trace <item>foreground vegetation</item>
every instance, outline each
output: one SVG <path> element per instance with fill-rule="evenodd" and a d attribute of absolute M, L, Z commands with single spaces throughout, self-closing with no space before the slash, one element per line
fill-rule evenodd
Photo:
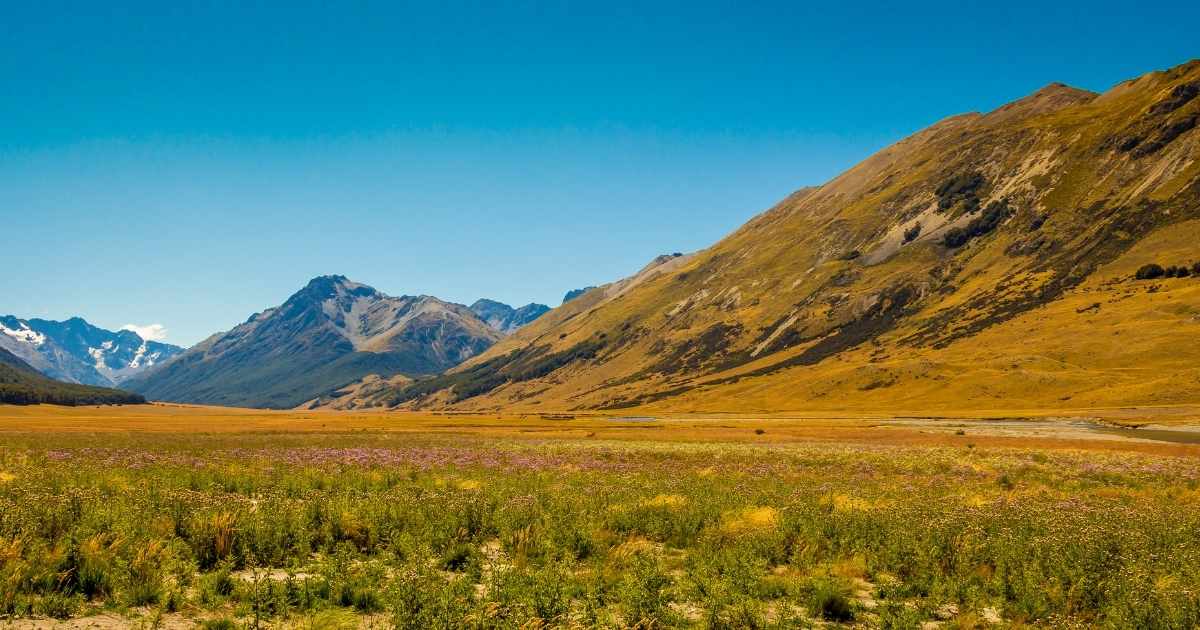
<path fill-rule="evenodd" d="M 208 627 L 326 627 L 372 623 L 405 628 L 668 627 L 805 627 L 832 623 L 887 628 L 1015 626 L 1146 628 L 1191 628 L 1200 622 L 1200 470 L 1190 458 L 1106 452 L 1020 450 L 975 446 L 967 434 L 956 447 L 609 441 L 594 436 L 557 440 L 483 438 L 464 434 L 338 433 L 217 435 L 211 434 L 9 435 L 0 439 L 0 616 L 72 618 L 104 610 L 194 619 Z"/>

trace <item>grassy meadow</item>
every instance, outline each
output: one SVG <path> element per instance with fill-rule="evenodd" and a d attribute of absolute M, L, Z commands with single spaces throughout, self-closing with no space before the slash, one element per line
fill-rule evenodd
<path fill-rule="evenodd" d="M 885 426 L 866 420 L 739 420 L 615 422 L 600 417 L 567 419 L 275 413 L 155 407 L 66 409 L 0 407 L 0 617 L 15 627 L 391 628 L 802 628 L 808 627 L 941 628 L 1024 627 L 1192 628 L 1200 623 L 1200 446 L 1071 437 L 998 436 L 974 425 L 939 430 Z M 68 619 L 101 621 L 96 626 L 68 626 Z"/>

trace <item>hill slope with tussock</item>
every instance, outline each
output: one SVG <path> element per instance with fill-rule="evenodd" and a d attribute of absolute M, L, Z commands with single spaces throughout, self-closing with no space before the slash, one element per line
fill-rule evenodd
<path fill-rule="evenodd" d="M 1097 94 L 1055 84 L 989 113 L 954 116 L 888 147 L 824 185 L 798 191 L 708 249 L 692 255 L 662 257 L 631 278 L 590 291 L 547 314 L 446 375 L 376 391 L 372 405 L 426 408 L 751 410 L 844 409 L 910 410 L 1167 404 L 1200 400 L 1200 266 L 1200 160 L 1200 61 L 1153 73 Z"/>

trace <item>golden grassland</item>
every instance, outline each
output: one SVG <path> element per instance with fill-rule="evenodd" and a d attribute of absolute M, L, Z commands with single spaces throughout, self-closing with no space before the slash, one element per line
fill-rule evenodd
<path fill-rule="evenodd" d="M 1200 410 L 1187 406 L 1036 411 L 981 411 L 906 417 L 859 414 L 668 414 L 654 418 L 595 413 L 497 414 L 274 411 L 159 404 L 121 407 L 0 407 L 0 628 L 795 628 L 799 627 L 958 628 L 1058 627 L 1175 628 L 1200 624 L 1200 444 L 1190 443 Z"/>
<path fill-rule="evenodd" d="M 963 441 L 953 432 L 970 425 L 973 441 L 997 446 L 1149 451 L 1189 455 L 1193 448 L 1186 444 L 1137 439 L 1137 433 L 1118 434 L 1127 439 L 1109 439 L 1097 429 L 1184 426 L 1200 425 L 1200 405 L 1174 405 L 1154 407 L 1105 407 L 1066 409 L 962 409 L 929 413 L 773 413 L 766 414 L 651 412 L 564 412 L 522 413 L 387 411 L 268 410 L 165 403 L 124 406 L 0 406 L 0 436 L 27 433 L 166 433 L 170 434 L 387 432 L 392 433 L 466 435 L 485 438 L 648 440 L 659 442 L 727 442 L 780 443 L 813 441 L 864 442 L 877 444 L 952 445 Z M 1067 421 L 1087 423 L 1083 428 Z M 994 422 L 1009 421 L 1002 428 Z"/>

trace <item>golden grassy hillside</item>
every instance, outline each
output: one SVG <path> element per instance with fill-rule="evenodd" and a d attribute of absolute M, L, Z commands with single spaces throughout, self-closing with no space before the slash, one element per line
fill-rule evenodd
<path fill-rule="evenodd" d="M 990 113 L 954 116 L 881 151 L 825 185 L 799 191 L 708 249 L 690 256 L 660 259 L 631 278 L 595 290 L 553 311 L 444 377 L 377 390 L 360 404 L 418 408 L 548 410 L 641 408 L 659 410 L 927 410 L 1170 404 L 1200 400 L 1196 336 L 1200 328 L 1200 277 L 1134 280 L 1135 270 L 1148 263 L 1189 266 L 1200 260 L 1200 131 L 1200 60 L 1120 84 L 1100 95 L 1055 84 Z"/>

